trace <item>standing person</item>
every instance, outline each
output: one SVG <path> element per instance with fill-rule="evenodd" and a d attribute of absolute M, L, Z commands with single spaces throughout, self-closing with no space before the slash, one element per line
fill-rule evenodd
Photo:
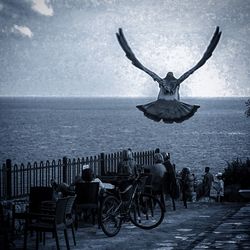
<path fill-rule="evenodd" d="M 164 157 L 164 163 L 163 163 L 166 169 L 166 172 L 164 178 L 163 185 L 163 189 L 165 194 L 169 194 L 171 198 L 173 207 L 173 210 L 176 210 L 175 201 L 179 196 L 179 187 L 178 182 L 176 176 L 175 167 L 174 163 L 173 165 L 171 164 L 169 155 L 166 153 L 162 153 Z"/>
<path fill-rule="evenodd" d="M 160 189 L 162 185 L 162 181 L 164 176 L 166 172 L 166 169 L 164 165 L 163 166 L 164 159 L 161 153 L 156 153 L 154 157 L 154 164 L 150 169 L 150 173 L 152 173 L 152 181 L 153 189 L 156 191 L 160 190 Z"/>
<path fill-rule="evenodd" d="M 166 171 L 166 169 L 163 163 L 164 161 L 163 155 L 160 153 L 156 153 L 154 156 L 154 165 L 150 167 L 150 172 L 152 175 L 152 190 L 154 195 L 160 195 L 160 199 L 165 210 L 165 202 L 163 192 L 163 182 Z"/>
<path fill-rule="evenodd" d="M 184 205 L 185 208 L 187 208 L 187 201 L 192 199 L 192 194 L 194 191 L 194 180 L 193 176 L 190 171 L 190 168 L 186 167 L 184 167 L 181 172 L 181 184 L 182 198 Z"/>
<path fill-rule="evenodd" d="M 119 186 L 120 190 L 124 191 L 130 184 L 131 186 L 132 181 L 130 177 L 131 177 L 137 173 L 136 169 L 136 165 L 132 154 L 132 150 L 129 148 L 127 149 L 122 151 L 122 159 L 118 164 L 118 170 L 119 180 L 117 184 Z M 132 193 L 132 189 L 129 189 L 123 196 L 123 200 L 125 201 L 129 199 Z M 124 178 L 125 176 L 125 180 Z"/>
<path fill-rule="evenodd" d="M 134 160 L 133 158 L 132 151 L 129 147 L 129 149 L 125 150 L 122 151 L 122 159 L 118 164 L 118 173 L 121 174 L 134 175 L 136 172 L 136 165 Z"/>
<path fill-rule="evenodd" d="M 213 187 L 216 191 L 217 196 L 216 197 L 217 202 L 219 202 L 223 201 L 224 193 L 224 182 L 222 177 L 222 173 L 217 173 L 216 176 L 216 181 L 214 181 L 214 183 Z"/>
<path fill-rule="evenodd" d="M 203 178 L 203 190 L 204 196 L 206 201 L 209 201 L 210 197 L 210 193 L 212 185 L 213 181 L 214 183 L 214 178 L 212 174 L 208 171 L 210 171 L 210 168 L 209 167 L 205 167 L 205 174 Z"/>

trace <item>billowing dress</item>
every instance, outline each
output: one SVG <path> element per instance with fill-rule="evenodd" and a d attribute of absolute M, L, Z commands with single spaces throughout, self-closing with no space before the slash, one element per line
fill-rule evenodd
<path fill-rule="evenodd" d="M 139 110 L 143 112 L 146 117 L 153 120 L 158 122 L 162 120 L 163 122 L 167 123 L 171 123 L 175 122 L 178 123 L 183 122 L 183 121 L 188 119 L 193 116 L 200 106 L 196 105 L 192 105 L 182 102 L 179 101 L 179 87 L 174 86 L 171 91 L 165 89 L 164 86 L 160 86 L 160 91 L 157 100 L 143 105 L 138 105 L 136 106 Z"/>
<path fill-rule="evenodd" d="M 177 79 L 174 77 L 172 72 L 168 72 L 165 78 L 162 78 L 141 64 L 129 46 L 126 40 L 121 28 L 119 28 L 119 32 L 116 35 L 119 43 L 126 54 L 127 58 L 131 61 L 134 66 L 142 70 L 152 77 L 154 81 L 159 82 L 160 91 L 157 100 L 143 105 L 138 105 L 137 108 L 143 112 L 145 116 L 157 122 L 162 121 L 166 123 L 171 123 L 175 122 L 179 123 L 192 117 L 199 107 L 198 105 L 192 105 L 179 101 L 179 87 L 181 83 L 203 65 L 211 56 L 219 41 L 221 36 L 221 32 L 217 26 L 216 29 L 210 42 L 205 52 L 201 58 L 196 65 L 182 75 Z"/>

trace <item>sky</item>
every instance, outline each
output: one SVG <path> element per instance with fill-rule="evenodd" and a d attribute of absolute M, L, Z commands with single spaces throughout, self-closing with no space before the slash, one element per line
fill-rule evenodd
<path fill-rule="evenodd" d="M 181 96 L 199 97 L 236 96 L 250 96 L 250 41 L 250 0 L 123 0 L 0 0 L 0 96 L 89 96 L 132 97 L 157 96 L 159 90 L 157 85 L 150 76 L 133 66 L 127 58 L 117 42 L 116 35 L 118 28 L 122 28 L 130 46 L 141 63 L 161 77 L 165 76 L 168 71 L 173 71 L 177 78 L 195 65 L 204 53 L 216 27 L 219 26 L 222 32 L 222 37 L 212 56 L 206 64 L 181 84 Z"/>

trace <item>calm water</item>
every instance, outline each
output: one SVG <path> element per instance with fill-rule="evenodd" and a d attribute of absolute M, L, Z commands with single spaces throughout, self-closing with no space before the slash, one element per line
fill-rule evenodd
<path fill-rule="evenodd" d="M 135 151 L 154 149 L 158 147 L 171 153 L 172 160 L 179 170 L 186 165 L 197 172 L 203 172 L 204 166 L 210 166 L 213 171 L 223 170 L 226 165 L 226 161 L 230 161 L 238 157 L 244 159 L 250 156 L 250 119 L 244 116 L 246 98 L 233 98 L 185 99 L 189 103 L 202 106 L 192 118 L 180 124 L 171 124 L 157 123 L 144 117 L 142 112 L 138 111 L 134 106 L 155 100 L 152 98 L 30 98 L 0 98 L 0 155 L 2 164 L 8 158 L 12 159 L 13 163 L 24 163 L 45 160 L 59 159 L 66 155 L 70 158 L 94 155 L 103 152 L 116 152 L 124 148 L 130 147 Z"/>

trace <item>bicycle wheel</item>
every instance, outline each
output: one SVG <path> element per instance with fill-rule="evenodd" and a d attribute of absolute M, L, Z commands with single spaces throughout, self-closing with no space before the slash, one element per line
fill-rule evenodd
<path fill-rule="evenodd" d="M 161 203 L 158 199 L 153 196 L 149 194 L 141 194 L 139 197 L 135 198 L 130 210 L 130 218 L 132 223 L 138 227 L 144 229 L 151 229 L 156 227 L 161 224 L 164 218 L 164 211 L 163 207 Z"/>
<path fill-rule="evenodd" d="M 121 226 L 121 222 L 119 201 L 116 197 L 112 196 L 108 196 L 104 198 L 104 199 L 101 206 L 101 217 L 100 224 L 103 231 L 107 236 L 111 237 L 117 235 L 120 230 Z"/>

